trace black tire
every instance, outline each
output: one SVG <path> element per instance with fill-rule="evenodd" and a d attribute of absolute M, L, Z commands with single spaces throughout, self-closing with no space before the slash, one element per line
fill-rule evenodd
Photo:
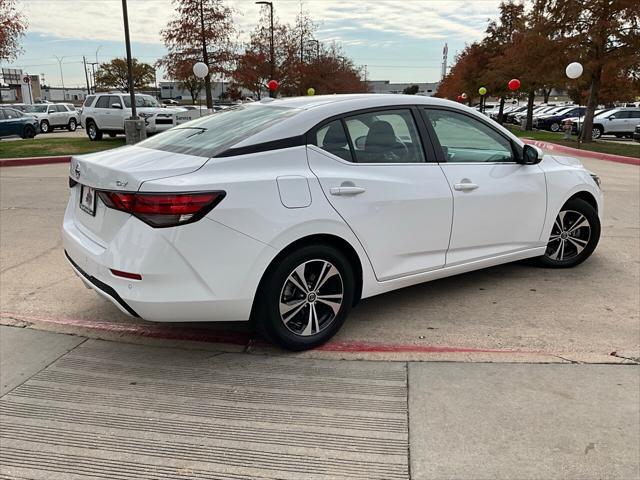
<path fill-rule="evenodd" d="M 552 132 L 556 132 L 560 131 L 560 124 L 557 122 L 555 122 L 550 125 L 550 129 Z"/>
<path fill-rule="evenodd" d="M 586 260 L 594 251 L 599 241 L 601 230 L 600 221 L 596 210 L 590 203 L 578 198 L 569 200 L 561 209 L 557 216 L 551 234 L 545 255 L 534 259 L 538 265 L 551 268 L 569 268 L 578 265 Z M 577 228 L 576 225 L 582 225 Z"/>
<path fill-rule="evenodd" d="M 597 139 L 601 137 L 604 133 L 604 130 L 602 126 L 598 125 L 597 125 L 593 127 L 592 132 L 592 139 Z"/>
<path fill-rule="evenodd" d="M 46 120 L 42 120 L 40 123 L 40 129 L 43 134 L 50 133 L 51 131 L 51 127 L 48 121 Z"/>
<path fill-rule="evenodd" d="M 103 133 L 102 135 L 102 133 L 93 120 L 91 120 L 87 122 L 86 130 L 88 138 L 93 141 L 97 141 L 102 140 Z"/>
<path fill-rule="evenodd" d="M 355 288 L 355 279 L 352 266 L 343 253 L 331 246 L 319 244 L 302 247 L 283 258 L 269 270 L 263 280 L 261 290 L 258 294 L 258 306 L 254 320 L 266 338 L 286 349 L 296 351 L 314 348 L 326 342 L 339 330 L 346 319 L 353 304 Z M 295 282 L 301 278 L 295 270 L 304 274 L 304 290 Z M 321 300 L 325 294 L 335 298 L 342 294 L 341 300 Z M 286 304 L 291 309 L 281 314 L 281 299 L 283 308 Z M 311 312 L 312 308 L 315 316 Z"/>
<path fill-rule="evenodd" d="M 68 131 L 73 132 L 77 129 L 77 123 L 75 119 L 73 118 L 71 118 L 67 126 Z"/>
<path fill-rule="evenodd" d="M 30 125 L 26 125 L 23 130 L 23 133 L 22 138 L 25 139 L 30 139 L 35 137 L 36 136 L 36 132 L 34 127 Z"/>

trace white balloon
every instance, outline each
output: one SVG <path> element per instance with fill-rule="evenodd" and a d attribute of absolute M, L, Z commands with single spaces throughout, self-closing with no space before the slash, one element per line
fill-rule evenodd
<path fill-rule="evenodd" d="M 580 77 L 582 75 L 583 71 L 583 67 L 580 63 L 576 62 L 574 62 L 569 64 L 566 68 L 566 74 L 568 78 L 572 79 L 576 79 Z"/>
<path fill-rule="evenodd" d="M 465 99 L 469 96 L 465 93 L 462 93 L 461 97 L 464 99 Z"/>
<path fill-rule="evenodd" d="M 209 70 L 208 66 L 204 63 L 202 62 L 198 62 L 193 65 L 193 72 L 196 77 L 200 78 L 204 78 L 208 74 Z"/>

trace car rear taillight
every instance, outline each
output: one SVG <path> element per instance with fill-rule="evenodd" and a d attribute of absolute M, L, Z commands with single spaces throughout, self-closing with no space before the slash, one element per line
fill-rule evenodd
<path fill-rule="evenodd" d="M 160 194 L 115 192 L 111 191 L 99 191 L 98 196 L 107 207 L 132 214 L 144 222 L 155 228 L 170 227 L 187 224 L 199 220 L 215 207 L 225 197 L 225 192 L 221 191 L 212 192 L 178 193 L 173 194 L 165 193 Z"/>

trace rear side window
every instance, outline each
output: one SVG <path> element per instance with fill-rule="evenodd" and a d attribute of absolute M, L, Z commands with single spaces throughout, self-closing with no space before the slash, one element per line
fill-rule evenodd
<path fill-rule="evenodd" d="M 65 113 L 69 111 L 65 105 L 57 105 L 56 108 L 57 111 L 59 112 L 63 112 Z"/>
<path fill-rule="evenodd" d="M 214 114 L 191 121 L 166 131 L 137 144 L 137 146 L 178 153 L 207 157 L 215 156 L 242 141 L 261 131 L 297 114 L 301 110 L 296 109 L 262 105 L 240 105 Z"/>
<path fill-rule="evenodd" d="M 352 161 L 352 158 L 348 139 L 342 123 L 340 120 L 336 120 L 318 129 L 316 133 L 315 145 L 324 150 L 347 161 Z"/>
<path fill-rule="evenodd" d="M 91 95 L 87 96 L 84 103 L 83 104 L 84 107 L 89 107 L 93 102 L 95 98 L 95 96 L 94 95 Z"/>
<path fill-rule="evenodd" d="M 95 108 L 109 108 L 109 96 L 104 95 L 104 96 L 99 97 L 96 103 Z"/>

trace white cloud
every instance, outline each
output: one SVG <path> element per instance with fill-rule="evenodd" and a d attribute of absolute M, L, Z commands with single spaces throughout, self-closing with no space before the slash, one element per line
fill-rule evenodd
<path fill-rule="evenodd" d="M 353 34 L 363 29 L 416 39 L 432 39 L 455 38 L 459 40 L 472 41 L 480 38 L 486 26 L 486 19 L 497 15 L 498 0 L 475 0 L 458 2 L 439 0 L 356 0 L 349 2 L 337 0 L 305 0 L 302 5 L 321 26 L 320 39 L 325 40 L 324 36 L 336 39 L 343 32 L 349 35 L 350 42 L 367 40 L 355 38 Z M 29 31 L 64 38 L 83 40 L 120 41 L 123 36 L 121 4 L 120 0 L 22 0 L 23 9 L 29 20 Z M 156 44 L 161 43 L 159 33 L 173 13 L 170 0 L 129 0 L 128 5 L 132 41 Z M 227 2 L 237 10 L 236 22 L 241 33 L 241 39 L 254 27 L 261 9 L 251 0 L 231 0 Z M 300 9 L 300 2 L 293 0 L 274 0 L 276 14 L 281 20 L 289 22 L 294 20 Z"/>

